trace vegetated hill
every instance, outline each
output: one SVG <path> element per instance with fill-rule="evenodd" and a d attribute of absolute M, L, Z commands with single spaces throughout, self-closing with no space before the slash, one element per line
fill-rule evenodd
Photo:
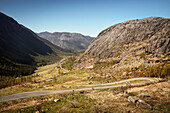
<path fill-rule="evenodd" d="M 2 13 L 0 13 L 0 75 L 6 75 L 10 76 L 22 74 L 31 74 L 34 69 L 36 65 L 46 64 L 48 62 L 54 61 L 61 58 L 62 55 L 66 55 L 67 51 L 56 46 L 44 39 L 42 39 L 35 34 L 34 32 L 20 24 L 12 18 Z"/>
<path fill-rule="evenodd" d="M 88 47 L 85 52 L 85 54 L 89 54 L 89 55 L 101 57 L 106 58 L 111 57 L 115 57 L 120 56 L 118 57 L 123 57 L 134 52 L 141 51 L 145 53 L 149 53 L 155 56 L 169 52 L 170 52 L 170 44 L 169 46 L 170 40 L 170 19 L 163 18 L 159 17 L 150 17 L 148 18 L 132 20 L 117 24 L 110 27 L 102 31 L 97 37 Z"/>
<path fill-rule="evenodd" d="M 45 39 L 46 39 L 52 43 L 60 47 L 65 49 L 69 49 L 75 51 L 80 51 L 86 49 L 87 47 L 94 38 L 95 37 L 85 36 L 84 35 L 77 33 L 61 32 L 56 32 L 52 33 L 46 32 L 40 32 L 42 33 L 37 33 L 39 36 Z"/>

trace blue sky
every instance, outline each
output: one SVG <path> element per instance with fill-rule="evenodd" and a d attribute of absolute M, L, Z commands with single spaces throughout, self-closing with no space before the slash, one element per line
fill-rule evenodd
<path fill-rule="evenodd" d="M 161 17 L 170 18 L 170 0 L 0 0 L 0 12 L 4 13 L 12 17 L 20 23 L 36 32 L 41 32 L 45 31 L 54 32 L 76 32 L 84 34 L 84 35 L 97 36 L 99 32 L 110 26 L 114 24 L 133 19 L 137 19 L 144 18 L 152 16 L 157 16 Z"/>

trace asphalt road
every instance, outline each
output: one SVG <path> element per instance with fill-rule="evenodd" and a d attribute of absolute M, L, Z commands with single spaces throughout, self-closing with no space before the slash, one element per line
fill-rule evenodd
<path fill-rule="evenodd" d="M 102 87 L 94 87 L 88 88 L 74 89 L 64 90 L 60 90 L 56 91 L 58 90 L 44 91 L 38 91 L 26 92 L 14 94 L 6 96 L 0 97 L 0 102 L 3 102 L 13 100 L 24 98 L 32 97 L 36 96 L 47 95 L 52 94 L 67 93 L 72 92 L 83 91 L 81 90 L 85 91 L 90 90 L 100 89 L 115 88 L 128 86 L 128 84 L 127 83 L 133 80 L 148 80 L 148 82 L 136 83 L 129 84 L 132 86 L 137 86 L 150 84 L 155 82 L 155 80 L 154 79 L 146 78 L 131 78 L 133 79 L 124 80 L 116 82 L 103 84 L 91 85 L 83 85 L 86 86 L 100 86 Z M 115 84 L 122 83 L 125 82 L 125 84 L 118 85 L 114 85 Z M 112 85 L 114 86 L 103 86 L 104 85 Z"/>

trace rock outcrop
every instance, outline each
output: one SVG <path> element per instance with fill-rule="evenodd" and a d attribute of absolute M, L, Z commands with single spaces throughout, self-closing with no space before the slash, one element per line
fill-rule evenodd
<path fill-rule="evenodd" d="M 102 31 L 98 36 L 88 47 L 84 53 L 92 56 L 104 58 L 113 57 L 122 57 L 122 58 L 129 54 L 140 52 L 141 53 L 151 54 L 155 56 L 169 52 L 170 52 L 170 44 L 169 46 L 170 40 L 170 19 L 163 18 L 159 17 L 149 17 L 149 18 L 133 20 L 128 21 L 114 25 Z"/>

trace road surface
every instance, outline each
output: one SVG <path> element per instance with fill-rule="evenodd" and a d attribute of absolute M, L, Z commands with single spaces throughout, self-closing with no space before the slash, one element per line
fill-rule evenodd
<path fill-rule="evenodd" d="M 32 97 L 36 96 L 47 95 L 52 94 L 67 93 L 71 92 L 82 91 L 82 90 L 85 91 L 89 90 L 100 89 L 115 88 L 128 86 L 127 82 L 129 82 L 133 80 L 148 80 L 148 82 L 136 83 L 129 84 L 132 86 L 137 86 L 150 84 L 156 82 L 154 79 L 146 78 L 131 78 L 133 79 L 124 80 L 116 82 L 104 84 L 90 85 L 84 85 L 87 86 L 100 86 L 102 87 L 94 87 L 88 88 L 74 89 L 64 90 L 60 90 L 56 91 L 58 90 L 44 91 L 38 91 L 26 92 L 14 94 L 1 97 L 0 98 L 0 102 L 3 102 L 13 100 L 24 98 Z M 125 84 L 118 85 L 114 85 L 115 84 L 122 83 L 125 82 Z M 112 85 L 114 86 L 103 86 L 104 85 Z"/>

